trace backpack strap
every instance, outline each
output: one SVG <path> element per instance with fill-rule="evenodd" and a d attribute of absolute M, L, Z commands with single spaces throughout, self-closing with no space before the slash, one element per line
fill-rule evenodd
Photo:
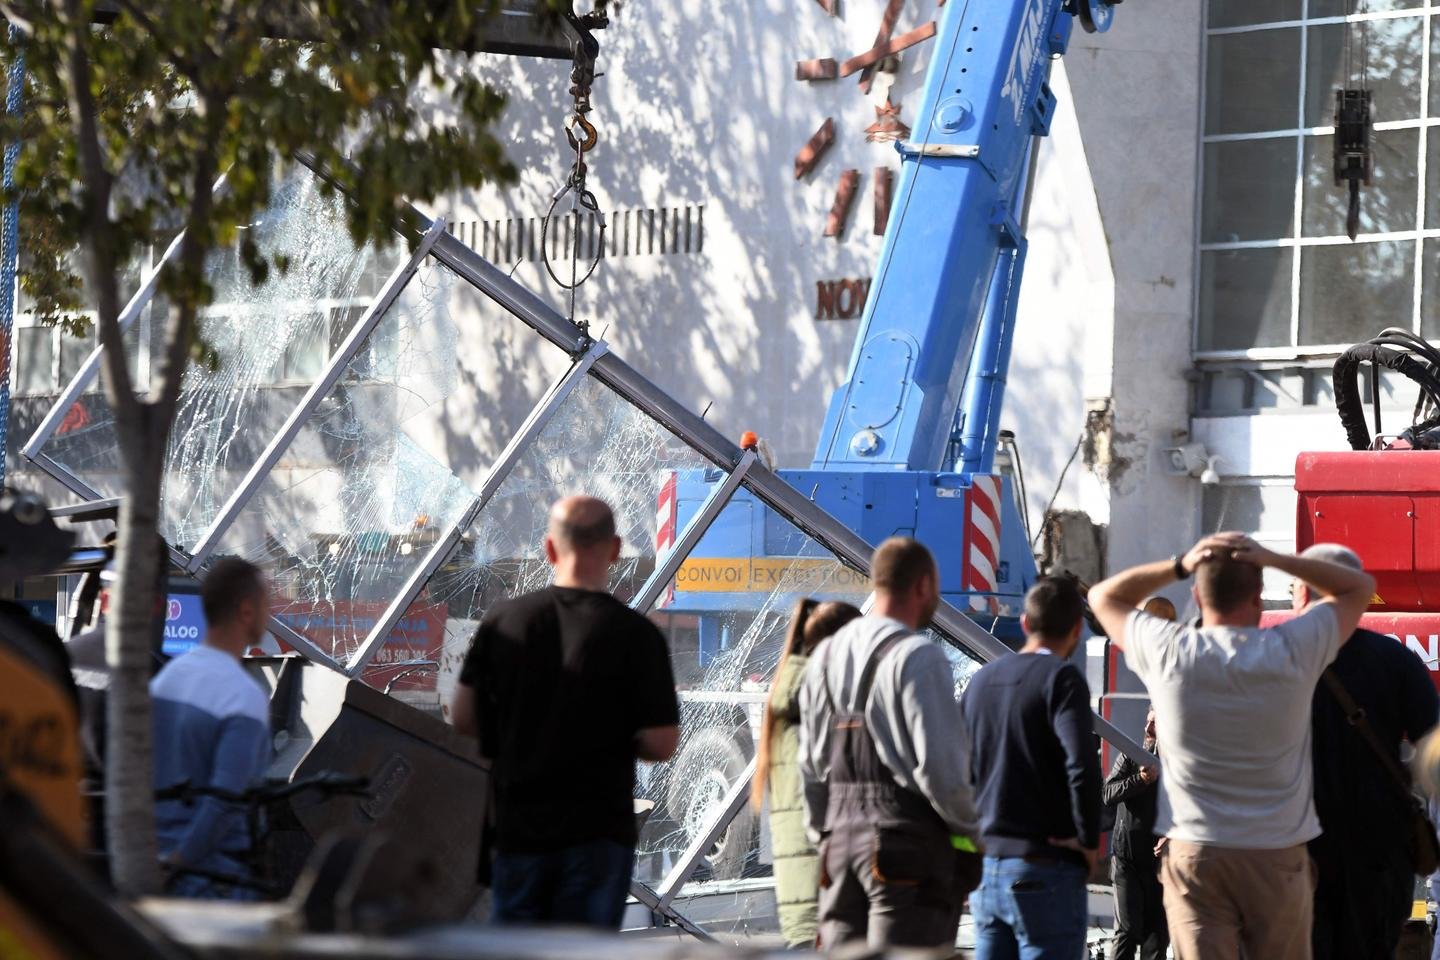
<path fill-rule="evenodd" d="M 1399 762 L 1383 745 L 1369 722 L 1365 711 L 1352 697 L 1332 667 L 1326 668 L 1322 674 L 1322 680 L 1341 708 L 1347 720 L 1382 764 L 1394 784 L 1406 799 L 1412 798 L 1410 780 Z"/>

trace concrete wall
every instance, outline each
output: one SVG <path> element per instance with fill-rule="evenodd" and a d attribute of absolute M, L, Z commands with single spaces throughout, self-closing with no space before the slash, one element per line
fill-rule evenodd
<path fill-rule="evenodd" d="M 864 132 L 887 97 L 902 105 L 901 121 L 913 123 L 931 45 L 911 48 L 894 77 L 881 74 L 868 97 L 850 79 L 810 84 L 793 79 L 797 59 L 850 56 L 871 46 L 884 4 L 879 0 L 851 0 L 832 18 L 815 3 L 778 0 L 733 5 L 717 20 L 712 4 L 684 2 L 624 8 L 603 38 L 593 117 L 602 139 L 591 165 L 591 186 L 606 211 L 704 204 L 704 252 L 607 258 L 577 298 L 577 317 L 591 320 L 625 357 L 732 436 L 750 428 L 769 438 L 782 466 L 808 465 L 829 396 L 844 374 L 859 321 L 816 321 L 816 281 L 870 277 L 881 240 L 872 231 L 874 167 L 899 168 L 891 145 L 866 143 Z M 1019 435 L 1034 523 L 1047 505 L 1083 510 L 1100 525 L 1110 521 L 1110 485 L 1132 492 L 1149 484 L 1149 437 L 1185 427 L 1185 387 L 1157 381 L 1174 376 L 1188 358 L 1192 187 L 1181 182 L 1194 163 L 1194 105 L 1179 119 L 1172 115 L 1174 91 L 1197 91 L 1195 49 L 1172 63 L 1173 39 L 1137 59 L 1136 42 L 1159 45 L 1167 15 L 1125 7 L 1112 33 L 1091 38 L 1078 31 L 1070 60 L 1057 64 L 1051 81 L 1061 104 L 1040 158 L 1029 228 L 1031 247 L 1003 425 Z M 511 96 L 503 127 L 511 158 L 523 172 L 519 186 L 453 198 L 440 209 L 468 232 L 467 223 L 539 216 L 567 163 L 557 125 L 568 104 L 566 64 L 493 58 L 480 68 Z M 1125 313 L 1127 337 L 1158 319 L 1182 328 L 1165 335 L 1179 352 L 1127 400 L 1163 390 L 1172 395 L 1157 406 L 1133 404 L 1122 417 L 1118 458 L 1140 462 L 1117 467 L 1091 435 L 1067 472 L 1065 467 L 1087 427 L 1087 407 L 1104 410 L 1110 397 L 1118 280 L 1129 288 L 1158 287 Z M 841 170 L 859 169 L 862 184 L 847 231 L 838 240 L 821 236 Z M 836 119 L 837 143 L 811 175 L 796 181 L 793 157 L 826 116 Z M 1155 241 L 1155 212 L 1164 214 L 1164 262 L 1112 271 L 1111 241 L 1145 247 Z M 565 310 L 564 298 L 534 262 L 519 262 L 514 275 Z M 1158 204 L 1125 195 L 1131 176 L 1179 193 Z M 907 4 L 897 34 L 941 13 L 934 0 Z M 1151 136 L 1161 136 L 1175 180 L 1149 166 Z M 1143 103 L 1104 104 L 1118 84 Z M 1159 134 L 1131 120 L 1162 115 L 1168 124 Z M 1099 193 L 1091 170 L 1098 156 L 1109 167 Z M 1149 71 L 1137 79 L 1115 77 L 1116 70 Z"/>
<path fill-rule="evenodd" d="M 1194 293 L 1194 261 L 1202 1 L 1187 0 L 1162 4 L 1126 4 L 1118 9 L 1114 28 L 1105 35 L 1077 35 L 1067 62 L 1079 122 L 1109 246 L 1115 281 L 1113 412 L 1108 463 L 1098 465 L 1110 488 L 1109 564 L 1111 569 L 1177 552 L 1194 541 L 1198 511 L 1199 483 L 1167 474 L 1162 450 L 1185 437 L 1189 427 L 1189 371 Z"/>

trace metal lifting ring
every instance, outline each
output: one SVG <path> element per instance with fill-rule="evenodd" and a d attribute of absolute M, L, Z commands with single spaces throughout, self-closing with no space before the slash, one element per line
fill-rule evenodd
<path fill-rule="evenodd" d="M 605 217 L 600 211 L 597 199 L 592 192 L 582 186 L 577 186 L 573 174 L 552 197 L 550 206 L 542 220 L 541 259 L 549 276 L 561 289 L 574 290 L 588 280 L 597 268 L 604 249 L 604 240 L 607 227 Z M 567 282 L 561 279 L 554 270 L 549 254 L 549 231 L 558 205 L 572 190 L 576 192 L 578 208 L 599 216 L 599 227 L 595 255 L 584 274 Z M 578 256 L 579 242 L 579 219 L 576 215 L 576 230 L 571 246 L 572 264 Z"/>
<path fill-rule="evenodd" d="M 565 128 L 565 132 L 570 148 L 580 154 L 593 150 L 598 142 L 598 131 L 583 115 L 575 114 Z M 584 135 L 584 141 L 578 140 L 573 131 L 572 127 L 578 127 Z"/>

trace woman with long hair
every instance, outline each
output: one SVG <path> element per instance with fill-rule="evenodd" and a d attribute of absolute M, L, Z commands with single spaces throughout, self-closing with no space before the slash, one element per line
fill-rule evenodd
<path fill-rule="evenodd" d="M 751 802 L 758 812 L 764 801 L 767 784 L 770 790 L 770 824 L 778 917 L 784 938 L 792 949 L 814 947 L 818 928 L 819 866 L 817 852 L 805 835 L 801 773 L 798 766 L 799 694 L 807 664 L 816 647 L 846 624 L 862 615 L 856 607 L 844 602 L 819 602 L 806 598 L 797 604 L 763 715 Z"/>

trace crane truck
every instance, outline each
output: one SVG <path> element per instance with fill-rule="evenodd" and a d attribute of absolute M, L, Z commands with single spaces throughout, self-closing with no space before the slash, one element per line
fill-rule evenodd
<path fill-rule="evenodd" d="M 896 143 L 902 172 L 845 380 L 831 397 L 810 468 L 778 471 L 782 477 L 873 545 L 892 535 L 914 535 L 937 558 L 942 596 L 1002 639 L 1018 640 L 1018 603 L 1038 575 L 1013 477 L 996 469 L 1000 419 L 1027 250 L 1024 228 L 1038 142 L 1048 133 L 1057 102 L 1048 84 L 1051 63 L 1065 53 L 1077 21 L 1090 33 L 1109 29 L 1115 5 L 1099 0 L 1009 0 L 945 6 L 917 120 L 910 137 Z M 776 602 L 776 593 L 860 601 L 868 590 L 743 488 L 735 494 L 678 572 L 663 609 L 694 624 L 693 661 L 699 672 L 686 709 L 705 713 L 705 736 L 692 738 L 652 788 L 663 811 L 687 832 L 704 823 L 752 754 L 765 677 L 773 670 L 790 604 Z M 718 471 L 676 472 L 661 490 L 661 530 L 683 528 L 706 507 L 723 478 Z M 738 875 L 764 841 L 758 826 L 743 811 L 718 841 L 710 863 L 717 876 Z M 714 712 L 732 712 L 729 738 Z"/>

